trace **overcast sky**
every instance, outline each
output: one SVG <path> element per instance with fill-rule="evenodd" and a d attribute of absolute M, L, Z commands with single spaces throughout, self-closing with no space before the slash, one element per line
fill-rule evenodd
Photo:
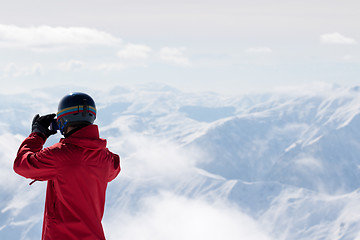
<path fill-rule="evenodd" d="M 250 1 L 232 0 L 184 0 L 180 1 L 160 0 L 151 1 L 139 0 L 126 1 L 118 0 L 87 1 L 83 0 L 70 1 L 18 0 L 9 1 L 1 0 L 0 17 L 0 78 L 2 85 L 1 92 L 23 90 L 36 87 L 74 84 L 99 88 L 110 88 L 115 85 L 130 85 L 157 82 L 161 82 L 182 89 L 197 91 L 213 91 L 236 94 L 254 90 L 262 90 L 284 85 L 295 85 L 316 82 L 334 83 L 349 86 L 357 85 L 360 74 L 360 53 L 359 49 L 360 33 L 358 26 L 360 19 L 360 2 L 355 0 L 333 1 L 316 1 L 254 0 Z"/>

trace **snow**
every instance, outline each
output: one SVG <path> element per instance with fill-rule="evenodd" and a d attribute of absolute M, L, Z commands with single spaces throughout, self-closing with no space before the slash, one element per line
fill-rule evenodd
<path fill-rule="evenodd" d="M 105 92 L 88 89 L 88 93 L 94 97 L 99 110 L 97 122 L 100 127 L 100 135 L 108 140 L 108 147 L 121 155 L 122 171 L 117 179 L 109 184 L 104 219 L 104 227 L 108 239 L 146 239 L 149 235 L 153 239 L 280 239 L 360 239 L 360 171 L 360 115 L 360 92 L 353 88 L 324 85 L 300 86 L 294 89 L 284 88 L 276 91 L 237 96 L 225 96 L 213 93 L 189 94 L 163 85 L 150 84 L 133 88 L 121 86 Z M 0 95 L 0 111 L 2 115 L 0 128 L 0 239 L 40 239 L 44 198 L 46 184 L 41 182 L 28 186 L 30 180 L 19 177 L 12 170 L 12 165 L 17 149 L 23 138 L 29 134 L 31 118 L 37 113 L 56 112 L 56 104 L 67 88 L 40 89 L 35 92 L 18 95 Z M 47 145 L 55 143 L 61 137 L 57 135 L 50 138 Z"/>

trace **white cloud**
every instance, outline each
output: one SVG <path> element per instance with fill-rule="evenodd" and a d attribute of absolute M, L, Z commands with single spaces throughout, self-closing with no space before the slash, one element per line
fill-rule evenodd
<path fill-rule="evenodd" d="M 73 60 L 69 60 L 71 61 L 61 63 L 58 65 L 59 69 L 63 70 L 64 71 L 76 71 L 84 68 L 85 64 L 81 61 L 71 59 Z"/>
<path fill-rule="evenodd" d="M 131 157 L 127 158 L 128 162 L 126 167 L 128 170 L 127 175 L 135 179 L 144 178 L 153 178 L 154 176 L 166 178 L 168 182 L 174 179 L 177 181 L 192 169 L 197 161 L 201 158 L 202 152 L 197 150 L 189 151 L 182 151 L 177 144 L 164 140 L 153 137 L 146 137 L 132 132 L 127 133 L 126 131 L 130 131 L 122 127 L 122 132 L 129 134 L 126 143 L 126 148 L 132 152 Z M 119 122 L 115 122 L 116 125 L 124 121 Z M 135 124 L 129 121 L 128 124 Z"/>
<path fill-rule="evenodd" d="M 118 57 L 128 59 L 147 59 L 152 51 L 153 50 L 149 47 L 145 45 L 133 44 L 127 44 L 124 48 L 117 53 Z"/>
<path fill-rule="evenodd" d="M 8 63 L 2 70 L 1 69 L 2 73 L 0 76 L 4 78 L 8 78 L 10 77 L 14 78 L 26 76 L 37 75 L 41 75 L 44 73 L 44 69 L 42 64 L 38 63 L 35 63 L 29 66 L 20 66 L 14 63 Z"/>
<path fill-rule="evenodd" d="M 350 54 L 346 54 L 348 55 L 344 55 L 342 58 L 342 59 L 344 62 L 353 63 L 358 63 L 359 61 L 359 60 L 358 56 Z"/>
<path fill-rule="evenodd" d="M 246 52 L 251 53 L 271 53 L 274 51 L 270 48 L 266 47 L 259 47 L 257 48 L 249 48 L 245 50 Z"/>
<path fill-rule="evenodd" d="M 44 25 L 35 27 L 20 27 L 13 25 L 4 25 L 0 24 L 0 47 L 30 47 L 44 49 L 64 47 L 67 47 L 75 45 L 82 45 L 86 46 L 91 45 L 114 45 L 118 44 L 122 41 L 108 33 L 96 29 L 81 27 L 53 27 Z"/>
<path fill-rule="evenodd" d="M 309 156 L 305 157 L 303 157 L 295 160 L 295 163 L 299 166 L 306 167 L 304 168 L 311 169 L 319 169 L 319 170 L 323 168 L 321 161 L 313 157 Z"/>
<path fill-rule="evenodd" d="M 354 44 L 358 43 L 354 39 L 346 37 L 337 32 L 334 33 L 322 34 L 320 38 L 322 43 L 329 44 Z"/>
<path fill-rule="evenodd" d="M 346 61 L 350 61 L 354 59 L 355 58 L 351 55 L 345 55 L 344 57 L 343 55 L 343 60 Z"/>
<path fill-rule="evenodd" d="M 144 199 L 139 211 L 135 214 L 129 214 L 122 212 L 117 212 L 105 220 L 105 231 L 110 239 L 133 239 L 180 240 L 184 239 L 191 240 L 205 239 L 210 240 L 220 239 L 233 240 L 243 239 L 252 240 L 271 240 L 259 226 L 256 221 L 240 211 L 238 208 L 222 203 L 210 203 L 202 199 L 192 199 L 168 193 L 166 193 Z M 141 231 L 138 230 L 141 225 Z"/>
<path fill-rule="evenodd" d="M 0 152 L 0 166 L 1 164 L 0 173 L 0 189 L 4 190 L 8 190 L 12 189 L 18 185 L 20 178 L 17 177 L 12 168 L 14 158 L 15 158 L 14 154 L 17 150 L 21 142 L 24 138 L 23 136 L 7 133 L 9 126 L 6 124 L 0 123 L 0 132 L 2 133 L 0 136 L 0 143 L 1 147 Z M 1 112 L 5 116 L 3 108 Z"/>
<path fill-rule="evenodd" d="M 163 47 L 160 51 L 158 55 L 160 60 L 164 61 L 165 62 L 181 65 L 189 65 L 189 59 L 184 56 L 185 48 L 177 48 Z"/>
<path fill-rule="evenodd" d="M 135 62 L 137 63 L 131 62 L 125 62 L 127 63 L 121 62 L 110 62 L 108 63 L 103 63 L 98 65 L 92 66 L 91 65 L 91 69 L 98 71 L 109 72 L 117 72 L 122 71 L 125 69 L 137 67 L 144 68 L 148 67 L 148 65 L 144 63 L 140 62 Z"/>
<path fill-rule="evenodd" d="M 127 66 L 125 64 L 121 63 L 105 63 L 101 64 L 95 67 L 96 71 L 97 70 L 108 72 L 115 71 L 120 71 L 124 70 Z"/>

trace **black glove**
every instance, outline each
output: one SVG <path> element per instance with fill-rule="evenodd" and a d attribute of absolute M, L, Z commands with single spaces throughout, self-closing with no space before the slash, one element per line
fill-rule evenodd
<path fill-rule="evenodd" d="M 43 134 L 45 137 L 45 139 L 49 137 L 49 136 L 57 133 L 57 131 L 55 130 L 50 130 L 49 127 L 51 123 L 54 119 L 56 115 L 56 114 L 52 113 L 54 114 L 50 114 L 39 117 L 41 116 L 38 114 L 34 116 L 32 123 L 32 133 L 35 132 L 37 132 Z"/>

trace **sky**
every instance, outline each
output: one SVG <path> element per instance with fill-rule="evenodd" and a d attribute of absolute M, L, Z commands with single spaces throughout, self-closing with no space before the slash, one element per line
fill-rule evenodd
<path fill-rule="evenodd" d="M 317 82 L 353 86 L 358 84 L 360 73 L 360 30 L 357 25 L 360 20 L 360 4 L 357 0 L 331 1 L 319 0 L 312 1 L 258 0 L 249 1 L 237 0 L 184 0 L 180 1 L 160 0 L 149 1 L 141 0 L 126 1 L 118 0 L 83 0 L 71 1 L 17 0 L 9 1 L 1 0 L 0 17 L 0 69 L 1 93 L 23 92 L 30 89 L 60 85 L 104 89 L 110 89 L 117 85 L 135 86 L 141 84 L 163 83 L 182 90 L 194 92 L 211 91 L 228 94 L 238 94 L 251 91 L 260 91 L 287 85 L 294 86 Z"/>

